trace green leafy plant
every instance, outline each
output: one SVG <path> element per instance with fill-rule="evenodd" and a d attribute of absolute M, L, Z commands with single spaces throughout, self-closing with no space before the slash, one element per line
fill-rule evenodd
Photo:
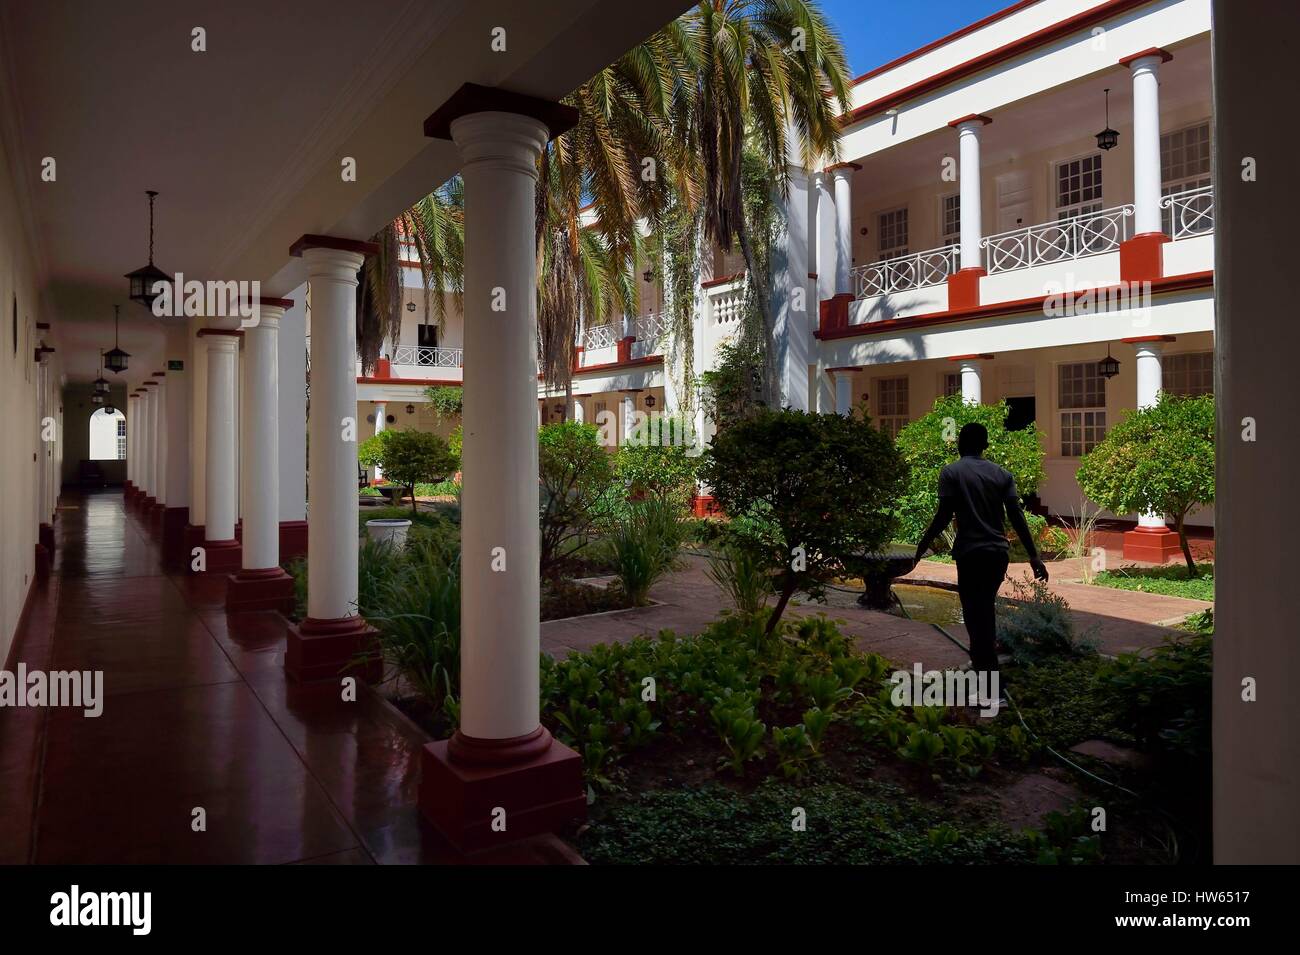
<path fill-rule="evenodd" d="M 459 469 L 459 459 L 450 450 L 446 440 L 434 433 L 412 430 L 386 429 L 366 440 L 358 447 L 358 459 L 367 467 L 381 467 L 388 480 L 405 488 L 411 499 L 411 513 L 418 514 L 414 488 L 418 483 L 443 481 Z"/>
<path fill-rule="evenodd" d="M 814 744 L 808 733 L 804 724 L 797 724 L 790 727 L 773 727 L 771 732 L 773 746 L 778 762 L 778 769 L 785 778 L 801 778 L 806 771 L 809 759 L 814 753 Z"/>
<path fill-rule="evenodd" d="M 643 443 L 627 443 L 618 448 L 614 455 L 613 465 L 614 477 L 625 486 L 627 499 L 631 501 L 653 498 L 672 505 L 682 518 L 687 515 L 696 489 L 696 475 L 700 457 L 693 447 L 681 444 Z M 658 418 L 661 436 L 671 434 L 687 434 L 677 418 Z"/>
<path fill-rule="evenodd" d="M 541 546 L 540 570 L 543 576 L 555 576 L 565 558 L 577 552 L 590 538 L 594 515 L 602 498 L 609 494 L 613 475 L 610 456 L 600 444 L 598 429 L 595 425 L 569 421 L 544 425 L 539 431 L 540 510 Z"/>
<path fill-rule="evenodd" d="M 1022 430 L 1008 430 L 1005 425 L 1010 409 L 1004 400 L 994 404 L 970 404 L 959 395 L 937 398 L 931 411 L 902 428 L 897 437 L 898 448 L 909 468 L 908 483 L 896 503 L 899 539 L 911 542 L 918 541 L 933 517 L 938 505 L 938 478 L 942 468 L 958 459 L 957 436 L 962 426 L 972 422 L 984 425 L 989 434 L 989 446 L 983 457 L 1006 468 L 1015 479 L 1017 490 L 1022 496 L 1035 494 L 1044 477 L 1044 451 L 1033 424 Z"/>
<path fill-rule="evenodd" d="M 424 394 L 426 400 L 433 408 L 436 416 L 440 419 L 447 419 L 458 416 L 463 412 L 463 388 L 459 386 L 430 386 L 425 389 Z"/>
<path fill-rule="evenodd" d="M 762 755 L 762 744 L 766 731 L 766 725 L 756 717 L 754 706 L 748 698 L 739 695 L 723 697 L 713 708 L 710 716 L 728 754 L 723 760 L 736 775 L 740 776 L 744 774 L 746 763 Z"/>
<path fill-rule="evenodd" d="M 749 550 L 774 579 L 778 600 L 766 626 L 770 633 L 775 629 L 790 599 L 801 590 L 814 599 L 822 598 L 827 582 L 848 575 L 864 553 L 875 551 L 891 537 L 894 521 L 890 508 L 906 477 L 906 467 L 890 439 L 863 419 L 788 411 L 763 411 L 716 434 L 700 474 L 726 513 L 751 517 L 753 533 L 727 530 L 732 544 Z"/>
<path fill-rule="evenodd" d="M 1170 638 L 1148 653 L 1123 655 L 1107 664 L 1099 674 L 1099 684 L 1116 708 L 1122 724 L 1130 727 L 1141 744 L 1153 752 L 1192 763 L 1206 761 L 1210 751 L 1212 667 L 1212 632 L 1202 631 Z"/>
<path fill-rule="evenodd" d="M 1067 602 L 1049 589 L 1046 583 L 1037 580 L 1011 579 L 1013 594 L 1010 598 L 999 597 L 997 611 L 997 639 L 1017 664 L 1035 664 L 1054 657 L 1078 657 L 1096 653 L 1096 641 L 1088 636 L 1076 637 Z"/>
<path fill-rule="evenodd" d="M 749 617 L 757 616 L 766 606 L 772 591 L 772 582 L 768 571 L 751 550 L 733 545 L 725 545 L 709 553 L 706 573 L 711 581 L 726 595 L 740 614 Z"/>
<path fill-rule="evenodd" d="M 1211 394 L 1189 398 L 1162 392 L 1155 406 L 1126 411 L 1121 420 L 1109 429 L 1103 441 L 1082 459 L 1076 475 L 1080 488 L 1092 501 L 1115 514 L 1154 512 L 1173 518 L 1190 578 L 1197 570 L 1186 534 L 1185 519 L 1192 507 L 1213 503 L 1215 487 L 1214 403 Z"/>
<path fill-rule="evenodd" d="M 683 530 L 678 518 L 677 508 L 669 502 L 653 498 L 633 504 L 626 520 L 611 531 L 608 537 L 613 554 L 616 571 L 624 591 L 635 606 L 645 606 L 649 601 L 649 590 L 674 567 L 680 550 Z"/>

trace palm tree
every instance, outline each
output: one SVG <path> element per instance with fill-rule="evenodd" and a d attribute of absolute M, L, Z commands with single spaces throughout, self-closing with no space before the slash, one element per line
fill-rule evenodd
<path fill-rule="evenodd" d="M 794 133 L 800 162 L 811 169 L 820 161 L 838 159 L 839 117 L 849 109 L 850 78 L 840 37 L 813 0 L 703 0 L 682 19 L 692 40 L 694 78 L 691 133 L 704 190 L 701 224 L 705 237 L 727 253 L 739 245 L 762 323 L 764 345 L 770 344 L 775 330 L 764 275 L 758 267 L 746 205 L 745 182 L 756 178 L 746 174 L 746 152 L 751 153 L 750 164 L 760 161 L 772 183 L 783 193 L 788 185 L 789 136 Z M 769 366 L 766 385 L 770 404 L 777 396 L 775 378 Z"/>
<path fill-rule="evenodd" d="M 457 309 L 462 305 L 464 269 L 464 225 L 463 180 L 457 175 L 394 220 L 372 239 L 380 246 L 378 253 L 367 257 L 362 268 L 357 292 L 356 339 L 364 375 L 373 369 L 384 341 L 397 342 L 400 336 L 403 302 L 402 261 L 417 261 L 421 271 L 426 315 L 432 309 L 438 325 L 445 319 L 446 297 L 450 294 Z M 413 248 L 414 255 L 408 258 L 403 255 L 406 242 Z"/>

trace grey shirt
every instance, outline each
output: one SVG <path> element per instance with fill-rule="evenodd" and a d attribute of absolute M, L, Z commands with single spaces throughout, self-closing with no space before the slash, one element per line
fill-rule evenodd
<path fill-rule="evenodd" d="M 1002 467 L 981 457 L 971 455 L 962 457 L 942 470 L 938 481 L 938 495 L 952 505 L 957 521 L 957 534 L 952 553 L 956 559 L 978 550 L 996 548 L 1005 551 L 1009 550 L 1004 521 L 1008 504 L 1019 507 L 1018 496 L 1013 476 Z"/>

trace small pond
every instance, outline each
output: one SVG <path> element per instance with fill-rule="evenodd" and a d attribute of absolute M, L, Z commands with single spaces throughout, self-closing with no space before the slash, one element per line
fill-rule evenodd
<path fill-rule="evenodd" d="M 894 583 L 892 589 L 902 603 L 909 617 L 915 620 L 946 626 L 952 624 L 961 624 L 963 621 L 959 597 L 955 591 L 929 586 L 901 583 Z"/>

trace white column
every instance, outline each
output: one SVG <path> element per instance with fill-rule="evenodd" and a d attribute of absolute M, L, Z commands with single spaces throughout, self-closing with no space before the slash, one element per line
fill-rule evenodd
<path fill-rule="evenodd" d="M 635 397 L 631 394 L 625 394 L 620 402 L 621 422 L 620 443 L 627 443 L 635 425 Z"/>
<path fill-rule="evenodd" d="M 381 401 L 373 404 L 375 420 L 374 425 L 374 434 L 378 435 L 386 428 L 386 403 Z M 383 472 L 381 466 L 375 465 L 374 472 L 376 481 L 381 481 L 383 478 Z"/>
<path fill-rule="evenodd" d="M 279 472 L 278 449 L 279 412 L 278 350 L 279 322 L 285 310 L 283 304 L 270 304 L 264 298 L 259 306 L 258 323 L 244 329 L 244 379 L 245 389 L 242 413 L 245 446 L 241 461 L 246 495 L 242 535 L 242 566 L 245 570 L 278 568 L 279 564 Z"/>
<path fill-rule="evenodd" d="M 534 119 L 511 113 L 474 113 L 452 121 L 450 131 L 463 160 L 465 207 L 464 473 L 472 475 L 462 493 L 461 734 L 472 739 L 506 739 L 533 734 L 539 728 L 539 614 L 538 457 L 534 410 L 537 406 L 535 196 L 538 157 L 548 138 L 547 126 Z M 505 310 L 495 311 L 492 300 L 504 294 Z"/>
<path fill-rule="evenodd" d="M 136 446 L 136 436 L 138 428 L 138 422 L 137 417 L 139 401 L 135 395 L 127 395 L 127 406 L 124 410 L 127 417 L 127 478 L 133 487 L 138 486 L 137 471 L 138 464 Z"/>
<path fill-rule="evenodd" d="M 154 408 L 156 404 L 153 387 L 149 387 L 150 381 L 142 384 L 142 452 L 141 459 L 142 471 L 141 475 L 146 498 L 154 498 L 156 493 L 154 469 L 154 431 L 155 425 Z"/>
<path fill-rule="evenodd" d="M 1133 81 L 1134 215 L 1134 230 L 1137 235 L 1161 232 L 1160 197 L 1161 183 L 1159 97 L 1158 82 L 1159 64 L 1172 58 L 1170 54 L 1157 50 L 1128 61 Z"/>
<path fill-rule="evenodd" d="M 981 364 L 977 359 L 963 359 L 960 363 L 960 374 L 961 394 L 964 402 L 968 404 L 980 404 L 982 399 Z"/>
<path fill-rule="evenodd" d="M 1161 346 L 1157 341 L 1136 343 L 1137 408 L 1141 409 L 1152 407 L 1157 403 L 1162 386 Z M 1138 523 L 1139 528 L 1165 529 L 1166 525 L 1163 515 L 1149 512 L 1139 514 Z"/>
<path fill-rule="evenodd" d="M 154 469 L 156 491 L 155 496 L 157 504 L 163 505 L 167 504 L 167 427 L 167 383 L 165 377 L 157 376 L 152 379 L 157 383 L 151 396 L 154 407 Z"/>
<path fill-rule="evenodd" d="M 206 470 L 205 542 L 233 542 L 235 536 L 236 500 L 235 448 L 236 440 L 235 401 L 236 353 L 239 345 L 238 336 L 230 332 L 210 331 L 205 335 L 207 357 L 206 444 L 205 464 Z"/>
<path fill-rule="evenodd" d="M 852 223 L 851 188 L 853 172 L 861 167 L 852 163 L 841 163 L 831 167 L 834 183 L 835 243 L 833 256 L 835 264 L 835 294 L 853 294 L 852 279 Z"/>
<path fill-rule="evenodd" d="M 852 413 L 853 405 L 853 372 L 846 369 L 839 369 L 834 372 L 835 390 L 835 410 L 837 414 L 846 416 Z"/>
<path fill-rule="evenodd" d="M 208 338 L 198 333 L 203 323 L 202 317 L 190 318 L 189 326 L 191 370 L 189 388 L 190 397 L 189 418 L 190 422 L 189 445 L 190 466 L 189 525 L 198 528 L 204 527 L 206 520 L 206 464 L 207 398 L 207 360 Z"/>
<path fill-rule="evenodd" d="M 982 230 L 982 211 L 980 161 L 980 137 L 983 126 L 992 120 L 981 116 L 971 116 L 955 122 L 959 135 L 959 191 L 960 213 L 960 268 L 965 269 L 983 268 L 980 245 Z"/>
<path fill-rule="evenodd" d="M 359 252 L 313 246 L 303 251 L 311 293 L 311 404 L 309 424 L 308 593 L 308 617 L 314 620 L 339 620 L 355 616 L 358 591 L 358 558 L 356 513 L 357 431 L 355 304 L 357 273 L 365 257 Z"/>
<path fill-rule="evenodd" d="M 166 359 L 180 361 L 181 368 L 167 371 L 164 411 L 166 423 L 166 462 L 164 483 L 167 508 L 187 508 L 190 501 L 190 461 L 188 445 L 190 432 L 190 380 L 192 372 L 187 363 L 188 329 L 183 325 L 170 326 L 166 333 Z"/>

